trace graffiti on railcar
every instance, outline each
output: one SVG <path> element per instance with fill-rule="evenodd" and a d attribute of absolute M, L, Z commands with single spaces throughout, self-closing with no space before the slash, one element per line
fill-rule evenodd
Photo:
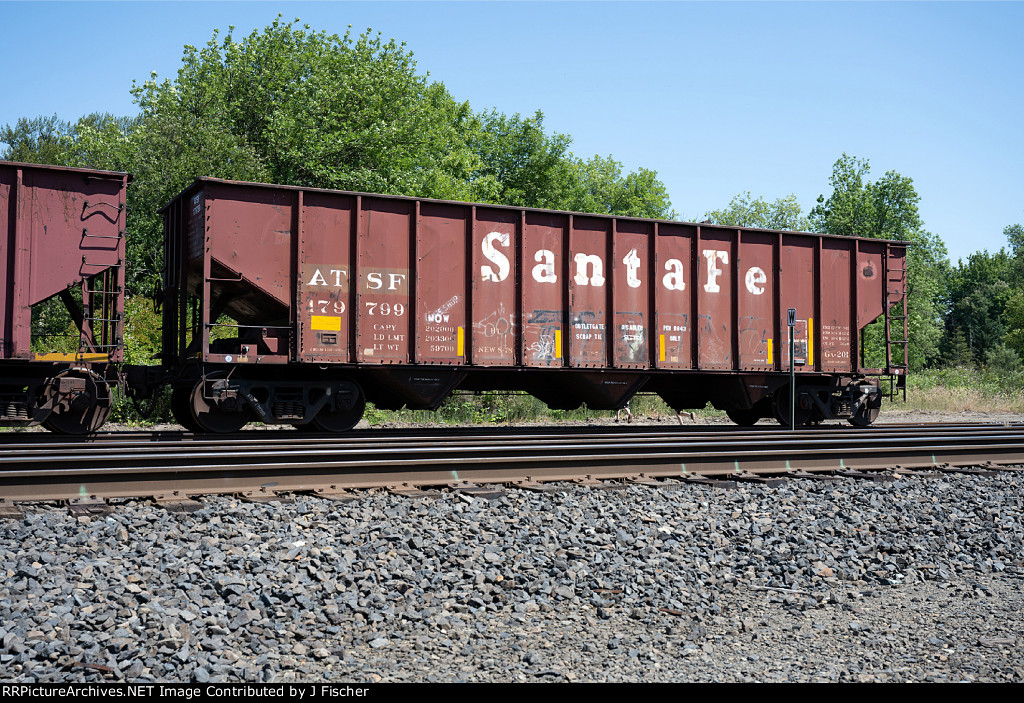
<path fill-rule="evenodd" d="M 616 312 L 617 330 L 615 356 L 617 362 L 626 363 L 644 363 L 647 359 L 647 336 L 643 312 Z"/>
<path fill-rule="evenodd" d="M 740 355 L 741 362 L 746 366 L 771 366 L 774 362 L 774 356 L 773 341 L 768 335 L 769 330 L 764 327 L 764 318 L 754 315 L 743 315 L 739 318 L 739 333 Z"/>
<path fill-rule="evenodd" d="M 472 324 L 476 341 L 476 353 L 511 358 L 513 354 L 513 340 L 516 323 L 514 314 L 508 311 L 503 303 L 499 303 L 498 309 Z"/>
<path fill-rule="evenodd" d="M 424 322 L 420 335 L 426 345 L 426 351 L 430 354 L 444 354 L 454 357 L 461 357 L 464 353 L 463 327 L 455 322 L 461 322 L 461 310 L 456 311 L 458 315 L 453 314 L 452 309 L 459 303 L 460 299 L 458 295 L 454 295 L 436 309 L 424 314 Z"/>
<path fill-rule="evenodd" d="M 572 321 L 573 349 L 574 363 L 603 363 L 605 359 L 605 325 L 602 319 L 604 313 L 586 310 L 574 312 Z"/>
<path fill-rule="evenodd" d="M 530 324 L 535 325 L 534 329 L 537 334 L 537 339 L 528 346 L 527 350 L 531 355 L 532 360 L 549 366 L 554 365 L 560 365 L 560 360 L 562 356 L 561 337 L 562 310 L 534 310 L 526 321 Z"/>

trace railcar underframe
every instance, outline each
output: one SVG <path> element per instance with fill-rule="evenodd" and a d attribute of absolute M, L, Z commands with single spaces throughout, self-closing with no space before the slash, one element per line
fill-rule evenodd
<path fill-rule="evenodd" d="M 530 393 L 554 409 L 572 410 L 584 405 L 593 410 L 621 410 L 637 392 L 656 393 L 674 410 L 703 408 L 708 404 L 725 411 L 736 424 L 748 426 L 765 417 L 789 425 L 789 375 L 684 372 L 582 372 L 404 367 L 369 369 L 360 367 L 250 366 L 192 364 L 170 376 L 162 369 L 143 382 L 129 381 L 129 388 L 155 387 L 169 382 L 173 387 L 172 408 L 180 424 L 195 431 L 232 432 L 251 421 L 302 426 L 332 432 L 348 430 L 361 419 L 367 400 L 382 409 L 436 409 L 454 392 L 504 391 Z M 877 419 L 883 395 L 877 381 L 861 376 L 817 374 L 799 376 L 795 419 L 798 426 L 841 418 L 863 427 Z"/>

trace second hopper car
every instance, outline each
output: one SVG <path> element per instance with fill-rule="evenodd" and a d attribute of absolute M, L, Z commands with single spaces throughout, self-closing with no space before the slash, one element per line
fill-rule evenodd
<path fill-rule="evenodd" d="M 116 384 L 123 355 L 123 322 L 125 269 L 126 189 L 132 177 L 124 173 L 0 161 L 0 425 L 25 426 L 42 424 L 53 431 L 75 434 L 94 432 L 104 424 L 112 409 L 111 387 Z"/>

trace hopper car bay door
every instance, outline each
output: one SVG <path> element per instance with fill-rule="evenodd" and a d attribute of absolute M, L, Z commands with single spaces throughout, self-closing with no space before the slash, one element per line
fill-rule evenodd
<path fill-rule="evenodd" d="M 646 368 L 649 364 L 648 338 L 651 322 L 649 288 L 649 243 L 653 235 L 653 226 L 647 223 L 639 223 L 621 219 L 616 221 L 616 228 L 612 240 L 612 262 L 614 267 L 613 290 L 614 316 L 612 333 L 614 337 L 613 366 L 620 368 Z"/>
<path fill-rule="evenodd" d="M 357 304 L 355 312 L 357 324 L 356 352 L 357 360 L 364 363 L 409 363 L 411 350 L 410 247 L 414 209 L 412 203 L 378 198 L 362 197 L 357 238 Z"/>
<path fill-rule="evenodd" d="M 779 319 L 782 370 L 790 370 L 787 313 L 788 308 L 796 309 L 796 325 L 794 329 L 795 349 L 794 353 L 797 370 L 812 371 L 815 363 L 814 336 L 813 338 L 815 305 L 818 290 L 815 267 L 817 239 L 783 234 L 780 250 L 780 279 L 779 283 L 781 303 L 777 312 Z"/>
<path fill-rule="evenodd" d="M 555 368 L 564 366 L 566 354 L 565 319 L 568 285 L 566 277 L 566 252 L 568 245 L 566 230 L 567 216 L 538 212 L 526 212 L 523 238 L 524 250 L 532 259 L 524 262 L 522 274 L 523 290 L 522 360 L 525 366 Z"/>
<path fill-rule="evenodd" d="M 419 204 L 416 231 L 416 335 L 415 360 L 419 363 L 448 364 L 462 364 L 465 356 L 466 298 L 466 235 L 469 210 L 463 206 L 424 202 Z"/>
<path fill-rule="evenodd" d="M 748 371 L 773 371 L 778 343 L 774 338 L 775 317 L 774 308 L 775 293 L 774 260 L 775 236 L 769 233 L 740 231 L 738 235 L 739 247 L 736 288 L 738 292 L 738 324 L 739 368 Z"/>
<path fill-rule="evenodd" d="M 697 316 L 698 368 L 712 370 L 733 370 L 736 364 L 734 349 L 735 322 L 733 317 L 734 281 L 736 265 L 735 246 L 736 230 L 708 227 L 701 227 L 699 235 L 697 294 L 698 312 Z"/>
<path fill-rule="evenodd" d="M 849 242 L 823 239 L 821 243 L 821 276 L 823 283 L 820 287 L 820 323 L 817 328 L 820 336 L 820 362 L 822 370 L 828 372 L 851 372 L 853 368 L 853 346 L 851 294 L 852 266 L 851 246 Z"/>
<path fill-rule="evenodd" d="M 609 229 L 611 221 L 574 215 L 570 239 L 571 273 L 569 277 L 570 323 L 568 339 L 568 348 L 571 365 L 575 367 L 603 367 L 607 365 L 607 335 L 612 332 L 608 328 L 607 301 L 607 282 L 608 273 L 605 267 L 606 252 L 610 235 Z"/>
<path fill-rule="evenodd" d="M 657 345 L 656 361 L 659 368 L 672 369 L 692 369 L 692 302 L 693 242 L 696 236 L 696 228 L 673 224 L 662 224 L 657 235 L 657 255 L 654 278 Z"/>
<path fill-rule="evenodd" d="M 298 256 L 301 279 L 298 312 L 302 359 L 309 362 L 333 362 L 342 363 L 350 361 L 350 343 L 351 237 L 355 215 L 355 199 L 308 192 L 304 196 Z"/>
<path fill-rule="evenodd" d="M 483 366 L 511 366 L 515 364 L 515 348 L 518 322 L 516 318 L 517 234 L 520 218 L 519 211 L 473 207 L 472 219 L 472 308 L 471 363 Z"/>

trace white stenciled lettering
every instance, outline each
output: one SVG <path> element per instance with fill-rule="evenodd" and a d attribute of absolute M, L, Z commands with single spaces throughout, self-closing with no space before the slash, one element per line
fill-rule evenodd
<path fill-rule="evenodd" d="M 343 314 L 346 308 L 344 301 L 321 300 L 310 300 L 309 301 L 310 314 L 315 314 L 318 307 L 321 314 L 327 314 L 330 308 L 336 314 Z"/>
<path fill-rule="evenodd" d="M 377 272 L 367 272 L 367 288 L 371 290 L 377 290 L 383 287 L 383 282 L 381 273 Z"/>
<path fill-rule="evenodd" d="M 386 316 L 390 315 L 399 316 L 403 316 L 405 311 L 405 306 L 401 303 L 397 303 L 393 304 L 385 302 L 381 303 L 370 301 L 364 301 L 366 311 L 370 315 L 381 315 Z"/>
<path fill-rule="evenodd" d="M 603 286 L 605 279 L 603 275 L 603 261 L 598 255 L 578 253 L 574 257 L 574 261 L 576 265 L 576 272 L 574 276 L 574 280 L 577 285 L 590 285 L 598 287 Z M 592 273 L 588 278 L 587 271 L 587 266 L 591 267 Z"/>
<path fill-rule="evenodd" d="M 398 290 L 400 286 L 406 277 L 406 274 L 402 274 L 390 273 L 389 278 L 390 283 L 388 289 L 391 290 Z"/>
<path fill-rule="evenodd" d="M 765 288 L 763 284 L 767 282 L 767 277 L 764 271 L 759 267 L 750 267 L 746 273 L 745 280 L 745 285 L 749 292 L 755 295 L 760 295 L 765 292 Z"/>
<path fill-rule="evenodd" d="M 637 254 L 637 250 L 634 248 L 624 257 L 623 262 L 627 268 L 627 274 L 626 278 L 628 286 L 632 288 L 637 288 L 641 286 L 641 282 L 638 277 L 637 272 L 641 264 L 641 262 Z"/>
<path fill-rule="evenodd" d="M 508 258 L 494 246 L 495 240 L 502 246 L 507 248 L 509 244 L 509 233 L 491 232 L 484 237 L 482 244 L 482 250 L 484 257 L 498 267 L 497 273 L 490 265 L 481 265 L 481 279 L 485 281 L 500 282 L 506 279 L 510 271 L 510 263 Z"/>
<path fill-rule="evenodd" d="M 554 264 L 555 256 L 552 251 L 544 249 L 539 249 L 535 254 L 534 260 L 539 264 L 535 266 L 532 271 L 533 278 L 540 283 L 557 283 L 557 277 Z"/>
<path fill-rule="evenodd" d="M 710 250 L 704 250 L 703 254 L 707 261 L 707 282 L 704 286 L 705 291 L 711 293 L 716 293 L 720 291 L 720 287 L 717 282 L 718 277 L 724 272 L 716 266 L 718 260 L 725 264 L 729 264 L 728 251 Z"/>
<path fill-rule="evenodd" d="M 327 269 L 329 276 L 325 276 L 321 269 L 316 268 L 310 277 L 307 286 L 327 286 L 332 285 L 337 288 L 347 287 L 348 279 L 348 270 L 345 268 Z M 333 283 L 328 282 L 333 279 Z"/>
<path fill-rule="evenodd" d="M 684 267 L 681 260 L 672 258 L 666 261 L 665 266 L 665 270 L 669 272 L 663 278 L 663 284 L 667 290 L 674 290 L 683 291 L 686 287 L 684 280 Z"/>

